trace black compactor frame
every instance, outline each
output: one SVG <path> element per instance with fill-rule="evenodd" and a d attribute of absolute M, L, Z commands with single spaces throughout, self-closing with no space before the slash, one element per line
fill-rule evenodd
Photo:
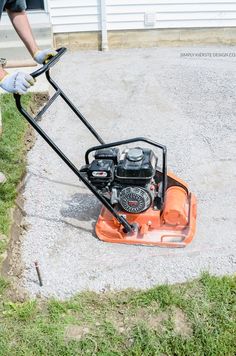
<path fill-rule="evenodd" d="M 55 92 L 42 109 L 41 109 L 34 118 L 25 110 L 21 103 L 21 96 L 17 94 L 14 94 L 17 108 L 29 123 L 56 153 L 99 200 L 123 226 L 125 232 L 130 233 L 137 228 L 128 222 L 123 215 L 118 214 L 117 212 L 107 199 L 92 185 L 83 172 L 78 169 L 51 139 L 40 126 L 37 121 L 48 109 L 59 95 L 77 116 L 80 120 L 98 141 L 101 144 L 88 149 L 85 155 L 85 160 L 86 164 L 89 164 L 89 154 L 94 151 L 100 149 L 113 147 L 136 142 L 144 142 L 162 150 L 162 175 L 163 179 L 162 183 L 161 206 L 163 206 L 164 202 L 167 183 L 167 150 L 165 146 L 143 137 L 139 137 L 106 144 L 100 136 L 70 100 L 50 76 L 50 70 L 58 61 L 62 55 L 66 52 L 67 48 L 61 48 L 57 50 L 57 55 L 53 57 L 39 69 L 30 74 L 34 79 L 45 73 L 47 79 L 50 84 L 55 90 Z"/>

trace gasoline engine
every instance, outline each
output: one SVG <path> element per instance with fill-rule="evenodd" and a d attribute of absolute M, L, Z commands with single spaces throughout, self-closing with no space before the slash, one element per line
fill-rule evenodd
<path fill-rule="evenodd" d="M 136 214 L 142 213 L 155 204 L 157 207 L 160 202 L 158 191 L 158 183 L 156 175 L 157 161 L 159 160 L 151 149 L 136 147 L 134 148 L 126 149 L 122 152 L 117 148 L 103 149 L 95 151 L 95 158 L 88 167 L 85 168 L 89 180 L 110 201 L 113 206 L 117 205 L 125 212 Z"/>

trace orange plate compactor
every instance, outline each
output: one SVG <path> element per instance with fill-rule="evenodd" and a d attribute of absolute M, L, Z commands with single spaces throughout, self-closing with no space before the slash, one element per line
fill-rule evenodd
<path fill-rule="evenodd" d="M 47 80 L 55 90 L 54 94 L 36 116 L 32 117 L 22 106 L 20 96 L 16 94 L 15 97 L 17 108 L 26 119 L 68 166 L 99 200 L 103 206 L 96 225 L 96 234 L 99 239 L 106 242 L 171 247 L 184 247 L 192 241 L 195 232 L 196 220 L 196 198 L 189 190 L 186 183 L 172 174 L 167 172 L 167 150 L 165 146 L 144 137 L 140 137 L 109 143 L 105 143 L 99 135 L 51 77 L 50 70 L 65 52 L 65 48 L 57 49 L 57 55 L 51 58 L 49 62 L 31 74 L 35 78 L 45 73 Z M 59 95 L 98 141 L 99 145 L 89 148 L 85 155 L 85 165 L 78 169 L 64 154 L 42 129 L 38 123 L 38 119 L 43 115 Z"/>

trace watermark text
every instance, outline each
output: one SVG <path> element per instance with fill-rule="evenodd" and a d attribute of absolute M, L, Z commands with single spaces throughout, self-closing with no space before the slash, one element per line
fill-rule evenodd
<path fill-rule="evenodd" d="M 229 57 L 236 57 L 236 52 L 182 52 L 184 53 L 180 53 L 180 57 L 184 57 L 188 58 L 199 57 L 197 58 L 202 57 L 215 58 L 224 57 L 222 58 Z"/>

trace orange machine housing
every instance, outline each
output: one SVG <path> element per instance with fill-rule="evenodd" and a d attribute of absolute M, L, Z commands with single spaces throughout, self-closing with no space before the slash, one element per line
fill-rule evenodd
<path fill-rule="evenodd" d="M 187 184 L 169 172 L 167 178 L 171 179 L 172 182 L 176 182 L 176 185 L 168 186 L 165 196 L 165 202 L 162 210 L 155 210 L 151 207 L 147 210 L 139 214 L 132 214 L 119 210 L 118 213 L 124 216 L 130 224 L 135 224 L 138 228 L 133 232 L 128 234 L 124 232 L 123 227 L 104 206 L 99 216 L 96 226 L 96 234 L 100 240 L 107 242 L 144 245 L 170 247 L 184 247 L 191 242 L 195 233 L 196 225 L 196 197 L 188 191 Z"/>

